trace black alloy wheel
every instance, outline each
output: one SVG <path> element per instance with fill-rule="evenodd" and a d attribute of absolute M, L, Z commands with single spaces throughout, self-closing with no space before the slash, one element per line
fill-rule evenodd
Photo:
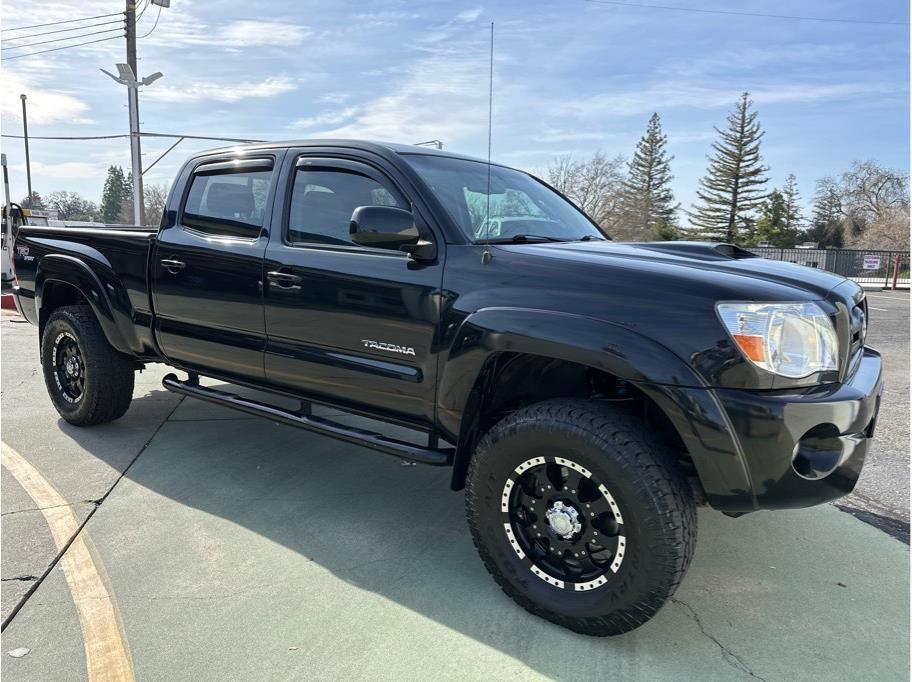
<path fill-rule="evenodd" d="M 83 397 L 85 390 L 85 363 L 77 342 L 73 335 L 68 332 L 60 332 L 54 342 L 54 373 L 58 388 L 64 398 L 74 403 L 79 401 Z"/>
<path fill-rule="evenodd" d="M 50 314 L 42 330 L 41 347 L 41 361 L 46 387 L 56 410 L 67 422 L 79 426 L 85 426 L 106 423 L 121 417 L 130 407 L 134 387 L 135 365 L 131 358 L 113 348 L 106 338 L 92 309 L 85 304 L 59 307 Z"/>
<path fill-rule="evenodd" d="M 505 515 L 504 527 L 510 542 L 519 557 L 527 559 L 534 574 L 551 584 L 580 591 L 596 588 L 606 583 L 611 575 L 617 572 L 623 562 L 626 540 L 622 513 L 614 498 L 605 486 L 599 483 L 588 469 L 570 459 L 534 457 L 521 464 L 507 480 L 503 492 L 502 511 Z"/>

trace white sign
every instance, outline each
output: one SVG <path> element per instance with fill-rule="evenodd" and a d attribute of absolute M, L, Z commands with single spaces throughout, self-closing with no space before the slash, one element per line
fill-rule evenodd
<path fill-rule="evenodd" d="M 881 265 L 881 257 L 878 255 L 865 255 L 863 258 L 863 266 L 862 266 L 864 270 L 876 270 L 880 269 Z"/>

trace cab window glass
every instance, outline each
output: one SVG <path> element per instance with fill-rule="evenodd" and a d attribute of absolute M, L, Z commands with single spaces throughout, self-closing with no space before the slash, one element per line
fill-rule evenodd
<path fill-rule="evenodd" d="M 242 172 L 203 173 L 194 175 L 183 212 L 183 224 L 188 228 L 211 235 L 254 239 L 258 237 L 263 224 L 272 171 L 265 170 Z"/>
<path fill-rule="evenodd" d="M 354 245 L 350 238 L 349 228 L 352 215 L 355 209 L 361 206 L 389 206 L 406 209 L 410 208 L 394 188 L 371 177 L 347 168 L 332 169 L 299 167 L 296 172 L 291 198 L 287 236 L 289 243 L 313 243 L 343 245 Z"/>

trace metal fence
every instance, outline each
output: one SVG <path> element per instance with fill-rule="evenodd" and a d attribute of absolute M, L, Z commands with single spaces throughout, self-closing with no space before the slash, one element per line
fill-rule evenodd
<path fill-rule="evenodd" d="M 862 284 L 879 285 L 885 288 L 906 288 L 910 288 L 910 251 L 786 248 L 758 247 L 747 250 L 765 258 L 785 261 L 827 270 L 844 276 Z"/>

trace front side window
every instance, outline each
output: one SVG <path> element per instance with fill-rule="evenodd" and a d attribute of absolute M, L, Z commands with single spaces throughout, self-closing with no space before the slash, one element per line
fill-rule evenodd
<path fill-rule="evenodd" d="M 409 206 L 392 186 L 350 168 L 318 168 L 303 166 L 297 168 L 291 196 L 287 237 L 290 243 L 312 243 L 353 246 L 350 237 L 350 221 L 355 209 L 362 206 L 390 206 L 407 210 Z"/>
<path fill-rule="evenodd" d="M 263 224 L 272 174 L 272 170 L 234 170 L 230 168 L 207 171 L 203 165 L 193 177 L 185 205 L 182 222 L 187 228 L 213 236 L 256 239 L 259 235 Z M 212 164 L 223 167 L 228 164 Z"/>
<path fill-rule="evenodd" d="M 439 199 L 455 223 L 471 241 L 504 240 L 540 237 L 547 240 L 570 241 L 586 238 L 605 239 L 605 235 L 576 207 L 547 186 L 523 172 L 495 165 L 490 166 L 483 162 L 436 155 L 404 154 L 404 158 L 410 163 Z"/>

